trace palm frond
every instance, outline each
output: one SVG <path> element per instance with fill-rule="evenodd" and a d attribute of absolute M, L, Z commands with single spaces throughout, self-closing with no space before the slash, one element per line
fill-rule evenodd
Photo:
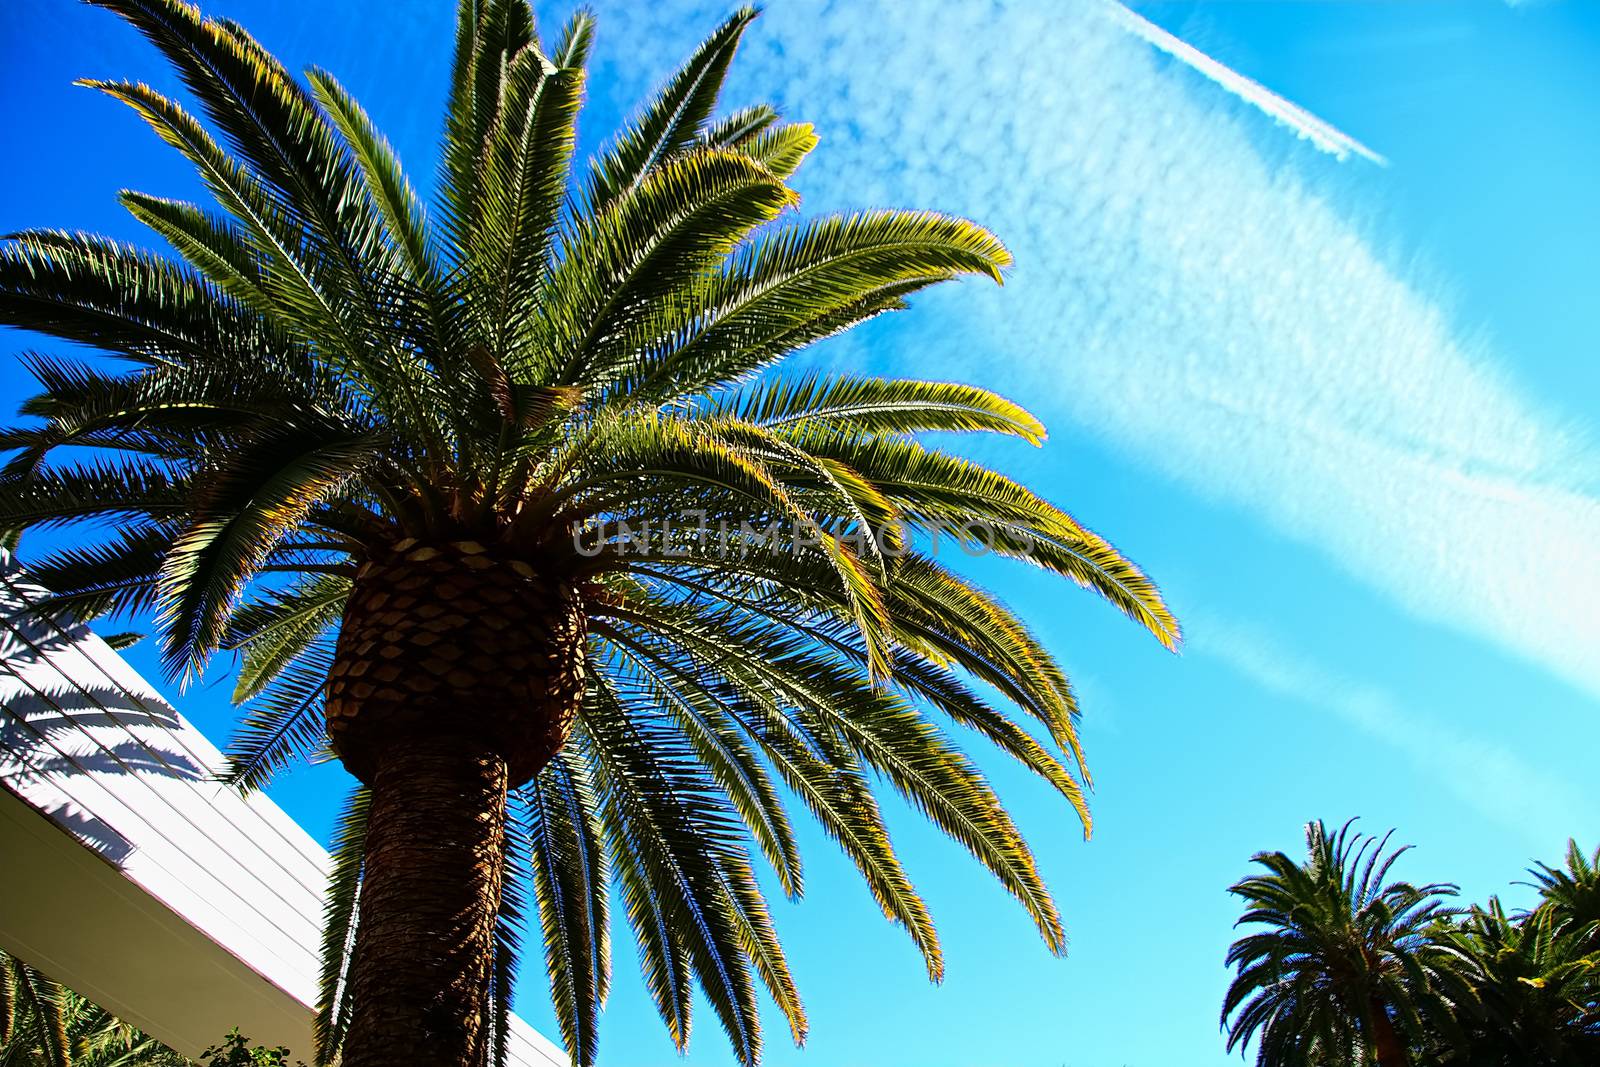
<path fill-rule="evenodd" d="M 226 752 L 227 767 L 222 780 L 246 791 L 264 788 L 278 770 L 295 759 L 327 758 L 328 741 L 325 729 L 325 690 L 334 655 L 333 641 L 325 632 L 317 635 L 299 634 L 294 658 L 277 667 L 269 682 L 263 682 L 235 728 Z"/>
<path fill-rule="evenodd" d="M 261 597 L 232 611 L 227 632 L 221 641 L 222 647 L 244 653 L 232 699 L 241 704 L 254 698 L 296 660 L 305 655 L 310 644 L 340 621 L 352 583 L 346 575 L 315 574 L 287 589 L 266 591 Z"/>
<path fill-rule="evenodd" d="M 779 227 L 742 246 L 728 265 L 694 294 L 677 317 L 655 325 L 661 340 L 626 371 L 625 388 L 637 401 L 664 402 L 678 398 L 693 398 L 740 382 L 794 350 L 903 303 L 903 297 L 923 287 L 970 273 L 999 279 L 1011 256 L 994 236 L 968 221 L 926 212 L 872 212 Z"/>
<path fill-rule="evenodd" d="M 164 660 L 175 675 L 192 676 L 222 643 L 231 611 L 252 574 L 287 533 L 304 521 L 312 508 L 373 462 L 379 442 L 370 436 L 330 434 L 321 441 L 308 441 L 301 435 L 262 434 L 246 448 L 241 442 L 225 466 L 201 474 L 197 494 L 203 502 L 171 546 L 158 583 L 158 604 L 164 627 Z"/>
<path fill-rule="evenodd" d="M 325 902 L 318 1007 L 314 1022 L 315 1060 L 317 1067 L 324 1067 L 335 1062 L 352 1009 L 347 993 L 348 972 L 355 941 L 367 824 L 371 800 L 370 791 L 358 786 L 348 797 L 336 823 L 331 843 L 333 864 Z"/>
<path fill-rule="evenodd" d="M 68 1027 L 70 999 L 70 992 L 21 961 L 8 957 L 7 985 L 18 1010 L 27 1014 L 31 1022 L 32 1052 L 37 1056 L 40 1067 L 72 1067 L 73 1053 Z"/>
<path fill-rule="evenodd" d="M 693 144 L 714 109 L 724 79 L 743 34 L 757 14 L 756 8 L 741 7 L 709 36 L 673 76 L 641 115 L 594 164 L 589 183 L 588 209 L 597 214 L 640 183 L 656 165 Z"/>
<path fill-rule="evenodd" d="M 0 313 L 8 324 L 95 348 L 143 363 L 216 358 L 263 334 L 261 322 L 222 295 L 213 281 L 141 250 L 96 236 L 52 231 L 31 231 L 13 236 L 0 245 Z"/>
<path fill-rule="evenodd" d="M 525 802 L 530 821 L 527 833 L 531 858 L 533 894 L 538 908 L 554 1005 L 565 1047 L 579 1067 L 591 1066 L 598 1054 L 598 1018 L 609 986 L 609 863 L 602 842 L 595 790 L 582 763 L 560 755 L 525 790 Z"/>
<path fill-rule="evenodd" d="M 797 378 L 767 380 L 711 405 L 710 412 L 725 413 L 770 429 L 814 423 L 833 430 L 847 429 L 856 434 L 913 434 L 929 431 L 962 432 L 991 432 L 1017 436 L 1037 445 L 1046 437 L 1043 425 L 1025 409 L 989 391 L 958 383 L 876 379 L 853 376 L 829 377 L 814 373 Z"/>
<path fill-rule="evenodd" d="M 697 772 L 694 761 L 675 751 L 672 734 L 652 730 L 632 718 L 605 681 L 598 679 L 582 718 L 584 731 L 592 740 L 590 764 L 600 789 L 601 813 L 612 852 L 631 852 L 634 868 L 680 937 L 700 987 L 712 1005 L 741 1062 L 751 1067 L 760 1059 L 761 1039 L 758 1004 L 746 948 L 747 924 L 759 923 L 729 891 L 729 882 L 749 875 L 736 820 L 723 811 L 716 792 Z"/>
<path fill-rule="evenodd" d="M 454 248 L 467 246 L 481 186 L 480 169 L 491 124 L 499 109 L 506 70 L 516 54 L 535 43 L 533 15 L 525 0 L 459 0 L 454 54 L 442 152 L 441 203 L 443 227 Z"/>
<path fill-rule="evenodd" d="M 745 145 L 779 121 L 780 115 L 776 109 L 766 103 L 741 109 L 706 125 L 700 135 L 700 142 L 709 146 L 721 148 L 738 148 Z"/>

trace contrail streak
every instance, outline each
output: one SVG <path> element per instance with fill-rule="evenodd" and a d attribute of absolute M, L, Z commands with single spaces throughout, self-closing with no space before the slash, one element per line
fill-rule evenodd
<path fill-rule="evenodd" d="M 1218 62 L 1115 0 L 1105 0 L 1105 6 L 1116 21 L 1132 33 L 1156 48 L 1178 60 L 1291 129 L 1319 149 L 1344 161 L 1353 153 L 1380 166 L 1389 165 L 1386 158 L 1305 109 L 1279 96 L 1260 84 Z"/>

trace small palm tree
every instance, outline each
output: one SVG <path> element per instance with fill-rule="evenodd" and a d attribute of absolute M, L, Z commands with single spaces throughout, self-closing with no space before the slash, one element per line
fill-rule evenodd
<path fill-rule="evenodd" d="M 127 1024 L 13 956 L 0 952 L 0 1065 L 7 1067 L 185 1067 L 187 1061 L 158 1041 Z"/>
<path fill-rule="evenodd" d="M 237 696 L 253 704 L 231 749 L 233 780 L 258 787 L 289 759 L 332 752 L 363 784 L 345 812 L 329 914 L 321 1054 L 353 1067 L 409 1062 L 474 1067 L 503 1052 L 504 1014 L 524 925 L 538 924 L 563 1037 L 575 1063 L 591 1065 L 609 973 L 608 914 L 613 886 L 635 932 L 645 981 L 674 1040 L 684 1046 L 697 984 L 746 1064 L 761 1051 L 757 990 L 764 986 L 800 1040 L 806 1019 L 751 862 L 761 852 L 791 897 L 803 887 L 788 804 L 797 799 L 852 859 L 886 916 L 907 928 L 936 980 L 944 967 L 931 919 L 893 851 L 873 791 L 884 781 L 968 850 L 1021 902 L 1051 950 L 1063 950 L 1062 924 L 1027 847 L 993 790 L 939 720 L 976 732 L 1044 778 L 1084 817 L 1074 696 L 1060 668 L 1019 618 L 934 558 L 933 542 L 973 544 L 1090 586 L 1170 646 L 1178 630 L 1152 583 L 1102 539 L 1013 480 L 920 442 L 923 431 L 982 431 L 1041 441 L 1042 426 L 1014 403 L 965 385 L 833 375 L 771 376 L 782 358 L 962 274 L 999 279 L 1010 258 L 995 237 L 964 220 L 899 210 L 800 221 L 787 180 L 817 141 L 812 129 L 758 105 L 715 117 L 720 86 L 753 10 L 728 18 L 576 181 L 574 139 L 593 27 L 585 13 L 542 44 L 527 0 L 462 0 L 436 205 L 427 213 L 365 111 L 326 71 L 298 80 L 242 28 L 174 0 L 94 0 L 134 24 L 173 64 L 210 123 L 143 83 L 88 82 L 129 105 L 196 168 L 221 210 L 128 191 L 122 202 L 186 262 L 82 233 L 30 230 L 0 247 L 0 321 L 99 349 L 117 363 L 25 356 L 42 389 L 2 443 L 15 452 L 0 483 L 0 527 L 115 522 L 116 535 L 33 562 L 33 574 L 80 614 L 154 611 L 172 675 L 191 679 L 222 649 L 242 654 Z M 1039 724 L 1044 744 L 1003 708 Z"/>
<path fill-rule="evenodd" d="M 1528 872 L 1533 877 L 1532 887 L 1538 890 L 1541 898 L 1540 908 L 1551 912 L 1558 925 L 1562 925 L 1589 950 L 1600 951 L 1600 846 L 1592 856 L 1586 856 L 1574 839 L 1569 839 L 1563 867 L 1554 867 L 1541 862 Z"/>
<path fill-rule="evenodd" d="M 1389 834 L 1380 839 L 1352 832 L 1352 821 L 1330 836 L 1321 820 L 1306 826 L 1307 859 L 1297 862 L 1283 852 L 1259 853 L 1252 859 L 1267 872 L 1240 881 L 1229 890 L 1248 904 L 1240 923 L 1264 928 L 1233 943 L 1226 962 L 1238 971 L 1226 995 L 1222 1015 L 1229 1051 L 1257 1040 L 1257 1063 L 1265 1067 L 1320 1067 L 1355 1063 L 1399 1067 L 1412 1062 L 1407 1047 L 1423 1041 L 1430 1017 L 1449 1018 L 1441 1009 L 1473 999 L 1462 953 L 1443 938 L 1441 922 L 1455 914 L 1443 901 L 1457 891 L 1455 885 L 1385 882 L 1394 863 L 1410 846 L 1388 852 Z"/>
<path fill-rule="evenodd" d="M 1475 908 L 1449 936 L 1450 943 L 1470 961 L 1478 1005 L 1460 1021 L 1458 1040 L 1445 1042 L 1437 1060 L 1452 1067 L 1579 1067 L 1600 1062 L 1600 952 L 1590 950 L 1580 928 L 1571 926 L 1555 909 L 1544 907 L 1511 919 L 1497 898 L 1491 898 L 1487 908 Z"/>

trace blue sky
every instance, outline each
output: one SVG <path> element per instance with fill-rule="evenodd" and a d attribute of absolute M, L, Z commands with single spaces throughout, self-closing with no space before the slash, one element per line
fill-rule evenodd
<path fill-rule="evenodd" d="M 1023 774 L 989 760 L 1061 900 L 1073 945 L 1065 961 L 1038 946 L 1025 917 L 954 848 L 903 816 L 896 837 L 945 934 L 949 978 L 931 988 L 909 943 L 883 922 L 846 863 L 812 837 L 804 902 L 776 907 L 813 1024 L 805 1052 L 772 1041 L 767 1062 L 794 1067 L 1099 1067 L 1225 1063 L 1216 1022 L 1235 910 L 1225 891 L 1258 848 L 1297 848 L 1304 821 L 1356 816 L 1419 846 L 1402 870 L 1483 898 L 1575 834 L 1593 846 L 1600 807 L 1600 441 L 1595 436 L 1600 258 L 1600 6 L 1584 3 L 1139 3 L 1139 14 L 1384 158 L 1335 154 L 1149 43 L 1100 3 L 859 3 L 775 0 L 750 36 L 727 100 L 771 99 L 818 126 L 823 143 L 797 181 L 807 212 L 876 206 L 928 207 L 971 215 L 1006 239 L 1018 263 L 1004 288 L 973 283 L 920 298 L 912 312 L 817 348 L 809 362 L 984 383 L 1026 402 L 1052 430 L 1044 449 L 1009 443 L 979 450 L 1107 535 L 1161 580 L 1190 635 L 1182 656 L 1169 655 L 1089 596 L 985 560 L 973 568 L 1036 625 L 1079 682 L 1096 785 L 1094 840 Z M 0 8 L 0 98 L 9 166 L 0 171 L 0 230 L 52 224 L 147 240 L 113 201 L 117 188 L 192 195 L 185 167 L 118 105 L 69 85 L 75 76 L 130 76 L 171 84 L 155 53 L 111 17 L 62 0 L 27 0 Z M 293 66 L 327 66 L 365 102 L 423 185 L 432 176 L 451 21 L 445 2 L 232 2 L 208 5 L 242 20 Z M 598 2 L 600 33 L 584 137 L 592 145 L 725 13 L 723 4 Z M 677 1060 L 633 973 L 629 937 L 620 937 L 601 1060 L 610 1067 L 663 1067 Z M 337 769 L 290 775 L 274 795 L 315 834 L 325 834 L 341 786 Z M 221 673 L 179 700 L 192 719 L 220 739 L 232 718 Z M 732 1063 L 704 1012 L 687 1063 Z M 549 1022 L 535 965 L 518 1001 L 530 1022 Z M 23 387 L 9 356 L 0 367 L 6 397 Z M 542 3 L 549 28 L 567 11 Z"/>

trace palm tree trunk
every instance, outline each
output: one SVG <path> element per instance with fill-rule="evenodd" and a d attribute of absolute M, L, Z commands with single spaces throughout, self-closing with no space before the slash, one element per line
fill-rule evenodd
<path fill-rule="evenodd" d="M 504 850 L 507 793 L 536 775 L 563 745 L 582 698 L 586 620 L 572 583 L 518 558 L 506 559 L 477 541 L 424 545 L 405 540 L 360 566 L 346 607 L 328 687 L 326 729 L 340 760 L 372 790 L 354 951 L 347 990 L 353 1014 L 343 1042 L 342 1067 L 389 1067 L 412 1063 L 438 1067 L 482 1067 L 485 1061 L 491 966 Z"/>
<path fill-rule="evenodd" d="M 486 1057 L 489 975 L 500 889 L 508 778 L 507 761 L 468 737 L 444 735 L 432 738 L 409 738 L 380 759 L 373 780 L 359 924 L 347 991 L 354 1009 L 343 1047 L 342 1067 L 389 1067 L 412 1063 L 440 1067 L 482 1067 Z"/>
<path fill-rule="evenodd" d="M 1408 1067 L 1410 1061 L 1404 1044 L 1394 1026 L 1383 1004 L 1375 998 L 1370 1005 L 1370 1012 L 1373 1022 L 1373 1037 L 1378 1067 Z"/>

